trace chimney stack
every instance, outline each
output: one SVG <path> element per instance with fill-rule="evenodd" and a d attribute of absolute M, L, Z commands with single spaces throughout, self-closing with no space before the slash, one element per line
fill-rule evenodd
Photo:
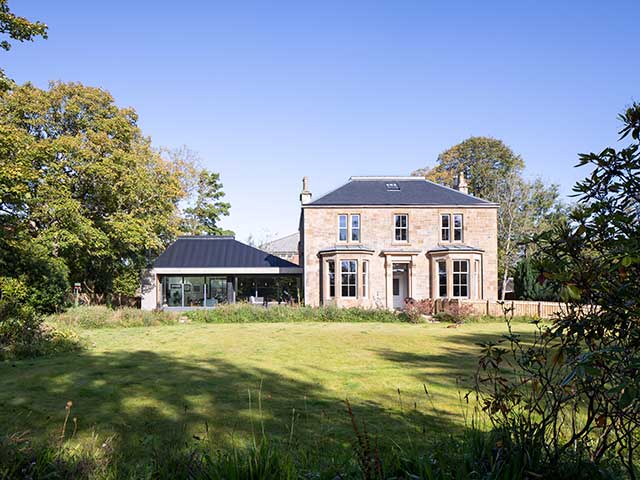
<path fill-rule="evenodd" d="M 463 172 L 460 172 L 457 177 L 454 183 L 454 188 L 462 193 L 467 194 L 468 194 L 468 185 L 467 183 Z"/>
<path fill-rule="evenodd" d="M 312 197 L 312 193 L 309 191 L 308 186 L 308 177 L 304 175 L 303 180 L 303 187 L 302 191 L 300 195 L 300 201 L 302 205 L 303 205 L 310 202 Z"/>

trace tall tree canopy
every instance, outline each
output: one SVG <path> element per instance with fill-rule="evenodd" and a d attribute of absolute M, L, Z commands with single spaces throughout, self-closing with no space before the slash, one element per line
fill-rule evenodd
<path fill-rule="evenodd" d="M 0 0 L 0 34 L 13 40 L 22 41 L 31 41 L 38 37 L 47 38 L 47 25 L 38 21 L 33 22 L 23 17 L 15 15 L 10 9 L 8 5 L 8 0 Z M 6 38 L 0 41 L 0 48 L 7 50 L 11 49 L 11 44 Z"/>
<path fill-rule="evenodd" d="M 16 259 L 21 251 L 45 252 L 42 256 L 60 262 L 68 272 L 69 280 L 82 282 L 88 290 L 134 294 L 140 270 L 181 231 L 183 217 L 180 206 L 191 203 L 189 197 L 198 178 L 218 177 L 201 170 L 190 159 L 164 155 L 153 149 L 149 139 L 143 136 L 137 124 L 137 114 L 132 108 L 118 108 L 109 92 L 73 83 L 53 83 L 47 91 L 28 84 L 16 86 L 0 94 L 0 267 L 0 276 L 15 276 Z M 212 187 L 198 193 L 198 202 L 206 206 L 210 195 L 216 203 L 222 194 L 217 182 L 218 190 Z M 205 213 L 209 216 L 209 228 L 213 228 L 220 215 L 228 214 L 226 203 L 213 218 L 215 207 Z"/>
<path fill-rule="evenodd" d="M 508 276 L 519 259 L 526 253 L 522 244 L 528 236 L 550 226 L 558 217 L 563 215 L 563 207 L 558 200 L 558 185 L 547 185 L 541 180 L 527 181 L 523 176 L 524 160 L 500 140 L 488 137 L 471 137 L 439 154 L 435 167 L 416 170 L 412 175 L 423 175 L 428 179 L 451 187 L 458 173 L 463 173 L 467 180 L 471 194 L 500 205 L 498 213 L 498 259 L 501 276 L 503 296 Z"/>
<path fill-rule="evenodd" d="M 0 0 L 0 49 L 7 51 L 11 49 L 11 44 L 10 40 L 14 40 L 22 42 L 27 41 L 32 41 L 37 37 L 47 38 L 47 25 L 38 21 L 33 22 L 23 17 L 18 16 L 11 11 L 8 4 L 8 0 Z M 5 90 L 10 88 L 10 82 L 5 75 L 4 71 L 0 67 L 0 90 Z"/>

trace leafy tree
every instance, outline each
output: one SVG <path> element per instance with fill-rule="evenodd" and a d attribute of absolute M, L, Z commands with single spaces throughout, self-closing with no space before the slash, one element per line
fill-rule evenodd
<path fill-rule="evenodd" d="M 27 84 L 0 93 L 0 240 L 0 276 L 31 275 L 34 264 L 16 261 L 21 252 L 44 252 L 55 262 L 61 262 L 68 270 L 68 281 L 81 281 L 87 291 L 133 294 L 137 288 L 139 272 L 180 233 L 182 220 L 180 204 L 189 201 L 190 187 L 198 178 L 209 179 L 209 173 L 201 173 L 194 165 L 173 160 L 153 149 L 149 139 L 143 136 L 137 124 L 137 115 L 134 109 L 117 107 L 110 94 L 103 90 L 72 83 L 52 83 L 47 91 Z M 34 287 L 47 288 L 34 280 Z M 56 269 L 62 276 L 66 270 Z"/>
<path fill-rule="evenodd" d="M 541 271 L 533 264 L 533 260 L 529 257 L 523 257 L 516 265 L 514 269 L 514 286 L 516 298 L 522 300 L 547 301 L 556 301 L 560 299 L 556 288 L 555 289 L 550 281 L 540 281 Z"/>
<path fill-rule="evenodd" d="M 503 299 L 507 280 L 519 258 L 524 254 L 523 244 L 530 235 L 547 227 L 564 214 L 564 208 L 558 200 L 559 193 L 557 185 L 546 185 L 539 179 L 528 181 L 523 178 L 524 160 L 500 140 L 488 137 L 472 137 L 439 154 L 436 167 L 417 170 L 412 175 L 424 175 L 428 180 L 447 185 L 452 185 L 457 175 L 462 172 L 468 181 L 470 192 L 476 196 L 501 205 L 498 214 L 498 260 L 501 277 Z"/>
<path fill-rule="evenodd" d="M 15 15 L 10 9 L 8 5 L 8 0 L 0 0 L 0 38 L 6 37 L 0 41 L 0 48 L 6 51 L 11 48 L 11 44 L 9 40 L 14 40 L 22 42 L 27 41 L 32 41 L 37 37 L 47 38 L 47 25 L 38 21 L 32 22 L 25 18 Z M 12 81 L 7 78 L 3 70 L 0 67 L 0 91 L 11 88 Z"/>
<path fill-rule="evenodd" d="M 634 104 L 622 114 L 621 140 L 632 139 L 631 143 L 619 150 L 607 148 L 601 152 L 580 155 L 579 166 L 592 166 L 592 173 L 573 188 L 580 200 L 580 207 L 571 213 L 569 222 L 562 223 L 537 237 L 538 249 L 534 259 L 544 278 L 558 286 L 565 306 L 551 326 L 539 326 L 539 333 L 529 342 L 510 332 L 500 343 L 485 343 L 477 377 L 476 392 L 496 428 L 505 433 L 510 454 L 521 455 L 524 469 L 532 471 L 531 459 L 542 460 L 546 465 L 546 477 L 551 478 L 563 461 L 572 457 L 596 472 L 599 465 L 614 457 L 625 467 L 629 478 L 637 478 L 637 455 L 640 437 L 640 282 L 640 104 Z"/>
<path fill-rule="evenodd" d="M 11 39 L 16 40 L 21 42 L 26 41 L 32 41 L 37 37 L 47 38 L 47 25 L 38 21 L 32 22 L 25 18 L 16 15 L 12 13 L 8 5 L 8 0 L 0 0 L 0 34 L 6 35 Z M 10 43 L 7 39 L 0 41 L 0 48 L 8 51 L 11 47 Z"/>
<path fill-rule="evenodd" d="M 225 230 L 218 226 L 221 217 L 228 215 L 230 208 L 230 204 L 221 200 L 225 195 L 222 189 L 223 185 L 220 181 L 220 174 L 204 170 L 200 172 L 197 183 L 196 192 L 196 197 L 194 205 L 189 207 L 184 210 L 185 216 L 183 223 L 183 231 L 193 235 L 232 235 L 233 231 Z"/>
<path fill-rule="evenodd" d="M 525 165 L 523 159 L 500 140 L 489 137 L 471 137 L 441 153 L 438 157 L 436 166 L 432 168 L 425 168 L 414 171 L 412 175 L 423 175 L 429 180 L 446 185 L 452 185 L 459 173 L 464 173 L 468 183 L 470 192 L 475 196 L 492 201 L 500 184 L 504 183 L 506 177 L 514 173 L 520 177 Z"/>

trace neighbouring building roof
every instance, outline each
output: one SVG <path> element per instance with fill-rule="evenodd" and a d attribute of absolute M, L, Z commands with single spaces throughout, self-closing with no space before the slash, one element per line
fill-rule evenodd
<path fill-rule="evenodd" d="M 476 247 L 460 244 L 452 244 L 450 245 L 443 245 L 429 250 L 427 253 L 448 252 L 481 252 L 485 251 Z"/>
<path fill-rule="evenodd" d="M 498 206 L 487 201 L 429 181 L 422 177 L 351 177 L 348 183 L 303 206 L 348 206 L 369 205 L 373 206 L 396 205 L 449 205 L 472 206 Z"/>
<path fill-rule="evenodd" d="M 233 236 L 185 236 L 177 239 L 153 264 L 153 268 L 249 268 L 292 267 L 296 268 L 299 266 L 281 258 L 238 241 Z"/>
<path fill-rule="evenodd" d="M 263 250 L 274 253 L 279 252 L 298 252 L 299 236 L 299 232 L 295 232 L 295 233 L 263 244 L 259 247 Z"/>

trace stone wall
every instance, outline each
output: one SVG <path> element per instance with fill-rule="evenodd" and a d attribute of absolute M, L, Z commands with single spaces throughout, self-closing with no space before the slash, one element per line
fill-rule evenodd
<path fill-rule="evenodd" d="M 322 303 L 321 279 L 325 274 L 322 268 L 322 260 L 318 254 L 321 250 L 339 247 L 360 245 L 372 249 L 373 253 L 363 253 L 339 252 L 335 254 L 336 266 L 341 259 L 359 259 L 359 288 L 361 279 L 361 264 L 363 259 L 369 260 L 370 269 L 369 280 L 369 294 L 367 298 L 343 299 L 338 295 L 331 301 L 341 306 L 355 305 L 369 307 L 380 306 L 380 299 L 388 306 L 389 285 L 388 262 L 407 260 L 403 252 L 410 256 L 411 270 L 409 291 L 411 296 L 417 299 L 433 297 L 435 291 L 433 283 L 436 279 L 433 258 L 426 253 L 436 247 L 462 244 L 483 250 L 481 257 L 481 288 L 476 297 L 486 300 L 495 300 L 497 296 L 498 279 L 497 264 L 497 209 L 493 207 L 362 207 L 352 208 L 304 206 L 301 224 L 301 260 L 304 268 L 305 300 L 308 305 L 318 305 Z M 440 214 L 463 214 L 463 239 L 459 242 L 440 242 Z M 338 242 L 338 218 L 339 214 L 360 214 L 361 229 L 360 242 Z M 408 242 L 398 242 L 394 241 L 394 214 L 407 214 L 409 221 Z M 449 254 L 451 258 L 476 258 L 461 252 Z"/>

